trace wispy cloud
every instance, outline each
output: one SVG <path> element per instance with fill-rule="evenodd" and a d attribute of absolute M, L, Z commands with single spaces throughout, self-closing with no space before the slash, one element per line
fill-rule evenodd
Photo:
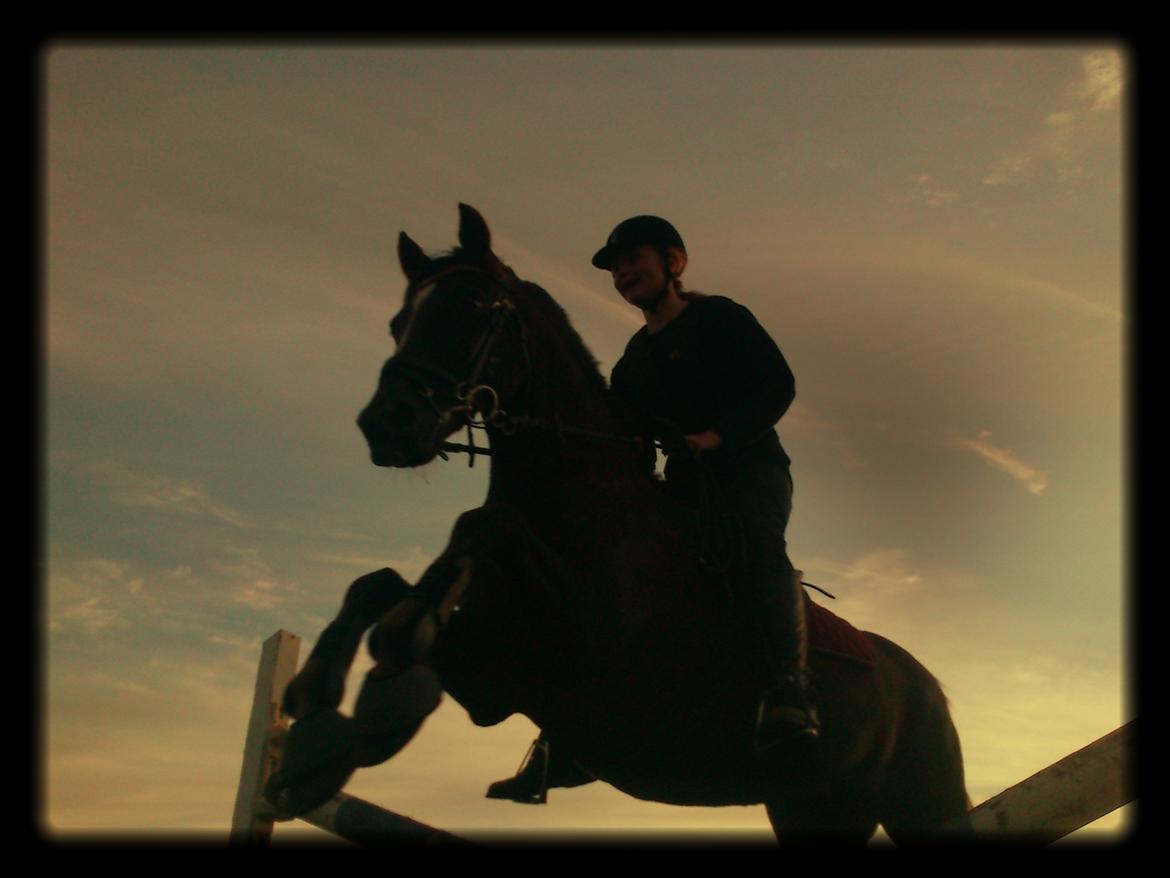
<path fill-rule="evenodd" d="M 231 561 L 217 561 L 212 563 L 212 571 L 227 582 L 229 598 L 232 602 L 260 610 L 273 609 L 298 596 L 299 590 L 295 583 L 280 579 L 256 549 L 247 549 L 236 552 L 237 557 Z"/>
<path fill-rule="evenodd" d="M 163 475 L 153 475 L 137 472 L 117 462 L 104 461 L 88 465 L 88 469 L 95 483 L 109 490 L 114 501 L 127 506 L 153 509 L 191 516 L 209 517 L 240 528 L 253 527 L 253 522 L 246 515 L 214 499 L 204 487 L 196 481 Z"/>
<path fill-rule="evenodd" d="M 988 185 L 997 186 L 1007 184 L 1032 164 L 1032 157 L 1022 153 L 1002 156 L 985 176 L 983 182 Z"/>
<path fill-rule="evenodd" d="M 826 589 L 840 599 L 839 603 L 828 602 L 829 608 L 855 625 L 866 630 L 879 630 L 896 637 L 915 627 L 917 618 L 929 611 L 942 575 L 937 572 L 926 572 L 906 548 L 894 546 L 881 546 L 848 560 L 819 556 L 793 559 L 804 571 L 804 580 Z"/>
<path fill-rule="evenodd" d="M 71 624 L 79 625 L 92 633 L 109 628 L 129 627 L 130 623 L 115 609 L 106 605 L 105 600 L 97 595 L 84 601 L 63 607 L 50 619 L 50 630 L 59 630 Z"/>
<path fill-rule="evenodd" d="M 890 203 L 921 203 L 931 207 L 943 207 L 959 201 L 959 193 L 955 190 L 940 183 L 929 173 L 922 172 L 907 178 L 907 191 L 890 198 Z"/>
<path fill-rule="evenodd" d="M 139 485 L 121 492 L 119 498 L 123 503 L 192 515 L 212 517 L 239 527 L 251 526 L 250 520 L 239 512 L 214 500 L 199 483 L 172 479 L 168 477 L 157 477 L 146 480 Z"/>
<path fill-rule="evenodd" d="M 863 584 L 869 594 L 877 593 L 887 597 L 896 594 L 904 594 L 919 587 L 922 582 L 922 576 L 912 568 L 907 550 L 895 547 L 882 547 L 843 564 L 828 563 L 829 568 L 839 579 L 850 583 Z"/>
<path fill-rule="evenodd" d="M 1032 173 L 1053 172 L 1061 183 L 1079 180 L 1086 175 L 1084 161 L 1094 115 L 1117 108 L 1123 90 L 1124 78 L 1122 59 L 1118 53 L 1110 50 L 1090 52 L 1081 61 L 1082 75 L 1068 87 L 1066 103 L 1043 114 L 1038 132 L 1022 143 L 998 156 L 982 179 L 987 186 L 1005 186 Z"/>
<path fill-rule="evenodd" d="M 1006 473 L 1025 487 L 1029 493 L 1038 496 L 1044 493 L 1048 485 L 1047 474 L 1036 467 L 1021 460 L 1009 449 L 997 447 L 989 441 L 990 431 L 983 431 L 974 439 L 960 437 L 956 440 L 960 447 L 971 452 L 994 468 Z"/>
<path fill-rule="evenodd" d="M 1118 105 L 1123 90 L 1124 78 L 1123 60 L 1117 51 L 1107 50 L 1093 52 L 1082 58 L 1083 80 L 1074 87 L 1074 92 L 1083 100 L 1089 103 L 1091 112 L 1112 109 Z"/>
<path fill-rule="evenodd" d="M 309 556 L 310 560 L 319 561 L 365 572 L 389 567 L 397 572 L 407 580 L 412 582 L 419 579 L 435 558 L 416 545 L 411 547 L 404 555 L 394 558 L 384 556 L 360 554 L 318 553 Z"/>
<path fill-rule="evenodd" d="M 97 633 L 110 629 L 130 627 L 128 612 L 143 584 L 142 578 L 130 576 L 130 566 L 112 559 L 91 558 L 72 562 L 63 569 L 51 569 L 48 586 L 48 628 L 55 632 L 79 628 L 91 633 Z"/>

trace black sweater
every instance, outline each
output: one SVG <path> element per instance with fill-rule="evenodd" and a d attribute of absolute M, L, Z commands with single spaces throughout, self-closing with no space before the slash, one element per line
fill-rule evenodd
<path fill-rule="evenodd" d="M 611 375 L 611 389 L 630 411 L 640 433 L 670 442 L 682 436 L 713 429 L 723 440 L 718 449 L 703 456 L 704 465 L 719 468 L 731 467 L 747 458 L 772 457 L 787 466 L 791 463 L 773 428 L 795 399 L 795 379 L 778 347 L 748 309 L 723 296 L 698 296 L 669 324 L 652 336 L 644 326 L 631 339 Z M 688 453 L 671 453 L 665 470 L 668 481 L 694 467 Z"/>

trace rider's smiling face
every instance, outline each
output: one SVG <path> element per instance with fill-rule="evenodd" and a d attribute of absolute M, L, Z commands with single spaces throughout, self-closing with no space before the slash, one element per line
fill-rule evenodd
<path fill-rule="evenodd" d="M 644 309 L 658 300 L 667 281 L 666 269 L 661 252 L 649 245 L 640 245 L 615 257 L 611 266 L 614 288 L 631 304 Z"/>

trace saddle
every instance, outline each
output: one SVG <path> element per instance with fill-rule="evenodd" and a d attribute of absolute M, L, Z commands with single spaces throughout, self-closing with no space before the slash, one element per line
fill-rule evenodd
<path fill-rule="evenodd" d="M 877 654 L 873 644 L 864 633 L 826 608 L 814 602 L 805 592 L 805 611 L 809 650 L 871 666 L 877 663 Z"/>

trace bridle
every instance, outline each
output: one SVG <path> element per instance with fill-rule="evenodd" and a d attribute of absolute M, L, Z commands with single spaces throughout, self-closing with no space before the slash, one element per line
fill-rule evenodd
<path fill-rule="evenodd" d="M 438 456 L 448 461 L 446 452 L 469 453 L 469 467 L 474 465 L 476 454 L 491 456 L 491 450 L 475 445 L 473 429 L 492 429 L 510 437 L 522 428 L 540 429 L 554 432 L 559 439 L 574 437 L 634 446 L 640 442 L 637 438 L 586 430 L 561 424 L 558 418 L 546 419 L 523 414 L 511 414 L 500 406 L 500 393 L 493 385 L 481 381 L 493 349 L 510 321 L 516 320 L 525 372 L 523 383 L 526 392 L 531 393 L 533 370 L 529 348 L 527 328 L 512 298 L 513 287 L 488 269 L 473 265 L 454 265 L 412 282 L 407 291 L 407 296 L 447 275 L 463 272 L 477 272 L 489 276 L 496 294 L 486 308 L 490 314 L 487 324 L 469 353 L 472 364 L 467 377 L 461 378 L 430 362 L 402 353 L 395 354 L 385 367 L 401 374 L 410 384 L 414 393 L 435 412 L 440 429 L 461 415 L 466 419 L 468 444 L 441 442 Z M 431 381 L 435 377 L 454 387 L 455 403 L 444 407 L 439 405 Z"/>
<path fill-rule="evenodd" d="M 468 446 L 461 446 L 445 442 L 441 444 L 440 456 L 447 460 L 446 451 L 470 451 L 473 465 L 475 453 L 489 454 L 488 450 L 475 447 L 472 429 L 493 428 L 508 436 L 517 429 L 513 419 L 500 405 L 500 392 L 492 385 L 481 381 L 495 346 L 511 319 L 516 319 L 525 368 L 525 387 L 530 386 L 532 370 L 525 325 L 504 282 L 487 269 L 472 265 L 458 265 L 448 267 L 411 283 L 406 293 L 408 300 L 414 291 L 436 283 L 445 276 L 458 273 L 475 272 L 487 275 L 493 284 L 495 294 L 489 304 L 476 306 L 488 310 L 488 320 L 468 355 L 471 365 L 466 377 L 458 376 L 427 360 L 404 353 L 396 353 L 385 367 L 406 379 L 415 395 L 424 401 L 436 414 L 440 429 L 461 415 L 465 417 L 468 430 Z M 439 405 L 433 385 L 435 378 L 453 387 L 454 403 L 444 406 Z"/>

